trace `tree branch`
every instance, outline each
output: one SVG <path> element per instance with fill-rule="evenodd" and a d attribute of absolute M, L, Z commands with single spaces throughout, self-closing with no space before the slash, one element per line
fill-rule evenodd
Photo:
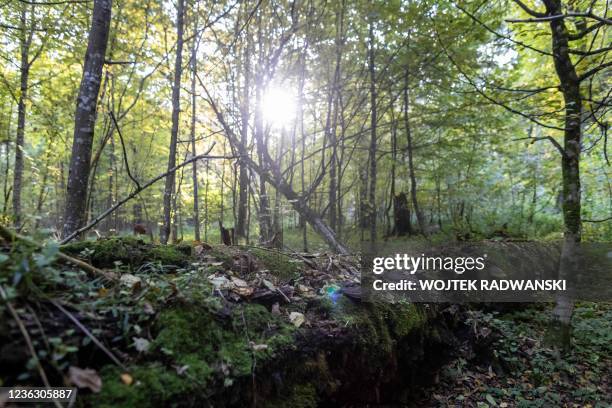
<path fill-rule="evenodd" d="M 522 42 L 515 40 L 508 36 L 498 33 L 465 9 L 457 4 L 455 2 L 455 6 L 484 28 L 499 38 L 505 39 L 513 43 L 528 49 L 535 51 L 544 55 L 550 56 L 554 55 L 552 53 L 538 49 Z"/>
<path fill-rule="evenodd" d="M 571 41 L 579 40 L 589 33 L 605 25 L 602 21 L 592 25 L 582 31 L 575 34 L 568 34 L 568 40 Z"/>
<path fill-rule="evenodd" d="M 491 97 L 481 90 L 475 83 L 461 68 L 448 51 L 440 37 L 437 29 L 434 29 L 437 38 L 440 45 L 451 62 L 461 74 L 476 91 L 479 94 L 486 99 L 494 104 L 502 107 L 512 113 L 516 114 L 525 118 L 543 127 L 560 131 L 564 131 L 564 129 L 557 126 L 547 124 L 535 119 L 530 115 L 526 114 L 511 107 Z"/>
<path fill-rule="evenodd" d="M 610 66 L 612 66 L 612 61 L 608 62 L 600 65 L 580 75 L 578 79 L 580 81 L 582 81 L 594 75 L 598 72 Z"/>
<path fill-rule="evenodd" d="M 549 136 L 545 136 L 543 137 L 527 137 L 523 138 L 513 139 L 513 141 L 527 140 L 531 140 L 531 144 L 535 143 L 537 141 L 543 140 L 547 140 L 551 142 L 555 148 L 559 151 L 562 156 L 566 156 L 566 154 L 563 148 L 553 137 Z"/>
<path fill-rule="evenodd" d="M 612 20 L 608 19 L 595 15 L 592 13 L 586 13 L 568 12 L 570 13 L 550 16 L 543 15 L 535 18 L 523 19 L 506 19 L 505 22 L 516 23 L 536 23 L 547 22 L 560 19 L 580 17 L 585 18 L 590 18 L 598 21 L 606 25 L 612 25 Z M 518 1 L 514 0 L 516 2 Z"/>
<path fill-rule="evenodd" d="M 593 223 L 598 223 L 605 222 L 611 220 L 612 220 L 612 216 L 611 216 L 604 219 L 595 220 L 587 219 L 583 219 L 582 222 Z"/>
<path fill-rule="evenodd" d="M 85 226 L 80 228 L 62 240 L 59 244 L 64 244 L 72 240 L 84 232 L 92 228 L 117 209 L 143 191 L 158 181 L 175 172 L 179 169 L 197 160 L 204 159 L 234 159 L 239 156 L 214 156 L 208 155 L 214 146 L 214 143 L 206 153 L 193 157 L 174 167 L 168 171 L 163 173 L 152 179 L 135 190 L 116 204 L 106 210 Z"/>
<path fill-rule="evenodd" d="M 610 47 L 606 47 L 594 50 L 587 51 L 577 50 L 569 50 L 568 52 L 571 54 L 586 56 L 590 56 L 595 55 L 601 53 L 607 52 L 612 50 L 612 46 L 608 46 Z"/>
<path fill-rule="evenodd" d="M 116 129 L 118 133 L 120 139 L 126 171 L 130 179 L 134 182 L 138 189 L 142 188 L 141 187 L 138 181 L 131 173 L 127 156 L 124 140 L 122 133 L 115 116 L 112 110 L 109 110 L 109 114 Z"/>
<path fill-rule="evenodd" d="M 540 18 L 545 16 L 545 13 L 538 12 L 529 8 L 526 4 L 519 0 L 513 0 L 519 7 L 529 14 L 534 17 Z"/>

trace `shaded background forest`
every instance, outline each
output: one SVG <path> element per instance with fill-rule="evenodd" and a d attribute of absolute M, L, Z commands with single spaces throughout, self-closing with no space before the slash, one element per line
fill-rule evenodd
<path fill-rule="evenodd" d="M 81 227 L 157 175 L 188 159 L 204 152 L 217 158 L 197 160 L 139 194 L 88 232 L 103 235 L 131 232 L 136 224 L 156 239 L 219 241 L 219 223 L 234 227 L 238 240 L 302 249 L 319 249 L 323 243 L 293 206 L 297 200 L 306 205 L 328 225 L 340 240 L 352 243 L 397 233 L 394 216 L 400 206 L 409 221 L 405 232 L 459 237 L 467 235 L 489 236 L 495 230 L 521 237 L 556 239 L 563 233 L 561 152 L 565 107 L 551 52 L 551 35 L 547 22 L 512 22 L 507 20 L 533 18 L 528 11 L 543 7 L 515 2 L 396 1 L 392 2 L 247 1 L 237 2 L 127 0 L 114 3 L 98 101 L 91 162 Z M 27 231 L 45 228 L 59 236 L 64 225 L 75 110 L 92 17 L 92 2 L 64 1 L 50 3 L 9 0 L 0 4 L 0 144 L 3 221 Z M 577 1 L 562 5 L 564 12 L 585 14 L 563 20 L 574 39 L 573 61 L 579 75 L 588 75 L 582 83 L 581 146 L 580 174 L 582 199 L 583 240 L 608 240 L 611 235 L 612 188 L 606 146 L 610 104 L 608 5 L 605 1 Z M 261 173 L 279 173 L 294 197 Z"/>

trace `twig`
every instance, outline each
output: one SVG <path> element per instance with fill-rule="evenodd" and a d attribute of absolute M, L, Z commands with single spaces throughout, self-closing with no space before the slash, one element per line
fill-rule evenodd
<path fill-rule="evenodd" d="M 141 187 L 138 181 L 131 173 L 127 156 L 124 139 L 116 118 L 112 110 L 109 110 L 109 114 L 116 129 L 118 133 L 120 139 L 126 171 L 131 180 L 134 182 L 138 189 L 142 188 Z"/>
<path fill-rule="evenodd" d="M 195 156 L 190 159 L 185 161 L 166 172 L 150 180 L 139 188 L 136 188 L 133 192 L 99 215 L 88 224 L 75 231 L 63 239 L 59 244 L 64 244 L 69 242 L 84 232 L 92 228 L 105 218 L 127 202 L 136 196 L 141 192 L 168 175 L 175 172 L 179 169 L 197 160 L 204 159 L 234 159 L 240 156 L 212 156 L 207 154 L 212 150 L 214 143 L 207 152 L 201 155 Z"/>
<path fill-rule="evenodd" d="M 60 250 L 57 255 L 57 257 L 74 265 L 92 274 L 104 277 L 110 280 L 116 280 L 115 275 L 97 268 L 85 262 L 67 255 Z M 40 249 L 43 246 L 28 237 L 19 234 L 8 229 L 8 228 L 0 224 L 0 237 L 9 242 L 20 241 Z"/>
<path fill-rule="evenodd" d="M 291 301 L 287 296 L 280 288 L 276 287 L 276 289 L 283 297 L 288 303 L 291 303 Z"/>
<path fill-rule="evenodd" d="M 128 371 L 126 366 L 109 350 L 71 313 L 58 303 L 52 299 L 48 300 L 68 317 L 71 321 L 93 341 L 111 360 L 121 368 L 126 371 Z"/>
<path fill-rule="evenodd" d="M 602 17 L 596 15 L 592 13 L 586 13 L 568 12 L 570 13 L 548 16 L 543 16 L 534 18 L 520 19 L 506 19 L 505 22 L 516 23 L 536 23 L 545 22 L 562 19 L 579 17 L 584 18 L 590 18 L 598 21 L 606 25 L 612 25 L 612 20 Z"/>
<path fill-rule="evenodd" d="M 589 219 L 583 219 L 582 222 L 593 223 L 598 223 L 605 222 L 611 220 L 612 220 L 612 216 L 611 216 L 604 219 L 595 220 Z"/>
<path fill-rule="evenodd" d="M 7 306 L 10 312 L 18 326 L 26 342 L 29 351 L 32 357 L 36 363 L 38 371 L 42 381 L 46 388 L 50 388 L 51 387 L 45 372 L 42 366 L 34 348 L 30 337 L 21 319 L 17 313 L 11 302 L 9 301 L 5 291 L 2 285 L 0 285 L 0 295 Z M 53 400 L 57 408 L 64 408 L 55 398 Z"/>

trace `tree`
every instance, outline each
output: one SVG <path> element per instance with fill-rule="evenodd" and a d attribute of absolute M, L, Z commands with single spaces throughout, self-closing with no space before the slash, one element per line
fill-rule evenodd
<path fill-rule="evenodd" d="M 420 231 L 424 236 L 428 236 L 428 228 L 418 202 L 417 195 L 417 184 L 413 157 L 414 153 L 413 144 L 413 138 L 410 125 L 409 110 L 410 106 L 409 91 L 409 67 L 406 67 L 406 71 L 404 79 L 403 95 L 404 103 L 404 120 L 407 143 L 406 149 L 408 156 L 408 168 L 410 183 L 410 194 L 412 203 L 419 227 Z"/>
<path fill-rule="evenodd" d="M 377 165 L 377 100 L 376 77 L 375 54 L 375 40 L 373 15 L 370 14 L 368 42 L 368 67 L 370 79 L 370 116 L 371 114 L 370 129 L 371 133 L 369 151 L 370 174 L 369 194 L 368 198 L 369 204 L 369 217 L 368 217 L 370 232 L 370 241 L 375 243 L 377 234 L 376 227 L 377 212 L 376 201 Z"/>
<path fill-rule="evenodd" d="M 168 171 L 176 166 L 177 143 L 179 130 L 180 104 L 182 65 L 183 36 L 184 24 L 184 0 L 178 0 L 177 7 L 177 13 L 176 28 L 177 36 L 176 51 L 174 69 L 174 77 L 172 91 L 172 117 L 170 145 L 169 144 Z M 171 230 L 171 221 L 172 199 L 175 192 L 175 181 L 176 177 L 174 173 L 169 173 L 166 178 L 164 190 L 163 205 L 163 224 L 160 236 L 160 240 L 164 245 L 168 242 Z"/>
<path fill-rule="evenodd" d="M 191 145 L 191 152 L 193 156 L 197 156 L 196 145 L 196 102 L 197 98 L 196 91 L 196 78 L 198 65 L 197 62 L 197 55 L 199 42 L 198 29 L 198 20 L 199 4 L 196 0 L 196 8 L 194 16 L 193 32 L 194 31 L 191 54 L 191 121 L 190 125 Z M 192 166 L 193 199 L 194 235 L 196 241 L 201 241 L 200 232 L 199 202 L 197 168 L 197 161 L 193 161 Z"/>
<path fill-rule="evenodd" d="M 111 0 L 94 0 L 91 29 L 89 33 L 88 44 L 77 102 L 72 150 L 69 171 L 63 231 L 64 236 L 69 235 L 81 226 L 85 220 L 85 207 L 93 139 L 96 119 L 96 113 L 101 80 L 109 34 L 111 18 Z"/>

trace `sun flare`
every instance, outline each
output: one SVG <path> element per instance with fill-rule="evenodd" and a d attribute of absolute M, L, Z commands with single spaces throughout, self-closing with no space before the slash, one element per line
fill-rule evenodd
<path fill-rule="evenodd" d="M 262 105 L 262 112 L 264 120 L 269 124 L 284 127 L 289 125 L 295 119 L 296 105 L 295 96 L 287 90 L 279 87 L 272 87 L 268 89 L 263 98 Z"/>

